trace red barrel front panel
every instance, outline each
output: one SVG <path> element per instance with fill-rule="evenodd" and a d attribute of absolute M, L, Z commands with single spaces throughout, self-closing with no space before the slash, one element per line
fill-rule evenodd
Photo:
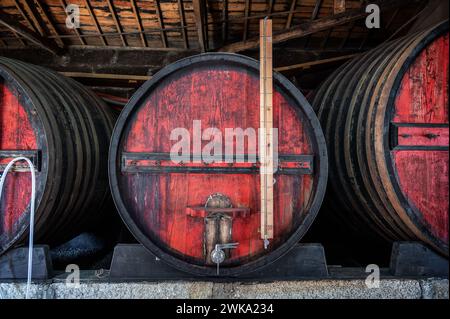
<path fill-rule="evenodd" d="M 224 264 L 232 265 L 254 259 L 276 248 L 291 236 L 305 216 L 313 196 L 315 181 L 313 171 L 303 174 L 275 174 L 274 201 L 274 239 L 265 251 L 260 233 L 260 177 L 258 172 L 225 174 L 204 172 L 178 172 L 156 173 L 139 171 L 139 165 L 144 165 L 144 161 L 126 161 L 122 162 L 122 171 L 119 177 L 119 187 L 121 195 L 131 217 L 145 235 L 169 252 L 196 264 L 204 265 L 206 259 L 204 247 L 205 225 L 204 217 L 190 214 L 189 207 L 202 206 L 211 194 L 221 193 L 230 199 L 234 207 L 249 207 L 248 213 L 233 215 L 231 241 L 239 243 Z M 190 133 L 192 154 L 194 136 L 193 121 L 200 120 L 202 131 L 208 128 L 218 128 L 223 135 L 227 128 L 259 128 L 259 79 L 257 75 L 238 67 L 200 67 L 179 71 L 165 79 L 150 94 L 129 121 L 121 142 L 121 152 L 129 154 L 168 154 L 176 141 L 170 141 L 170 133 L 176 128 L 187 128 Z M 278 129 L 278 150 L 280 159 L 284 155 L 313 155 L 309 127 L 304 126 L 301 113 L 294 104 L 279 91 L 275 90 L 273 100 L 274 127 Z M 252 148 L 251 141 L 246 140 L 246 153 Z M 223 164 L 193 164 L 206 169 L 212 165 Z M 135 172 L 127 170 L 128 165 L 135 165 Z M 281 166 L 300 165 L 279 162 Z M 211 140 L 204 140 L 201 144 L 203 148 Z M 225 139 L 223 138 L 223 153 L 225 153 Z M 244 167 L 248 164 L 232 164 Z M 306 166 L 313 165 L 311 160 Z"/>
<path fill-rule="evenodd" d="M 448 153 L 449 139 L 448 116 L 449 38 L 448 32 L 434 41 L 423 50 L 404 75 L 395 102 L 395 112 L 392 123 L 395 130 L 396 145 L 391 153 L 395 164 L 395 170 L 398 182 L 403 193 L 411 207 L 419 212 L 423 219 L 423 224 L 431 233 L 442 241 L 448 243 L 449 177 L 448 172 L 449 162 Z"/>
<path fill-rule="evenodd" d="M 35 159 L 33 163 L 37 164 L 38 154 L 38 142 L 35 129 L 32 122 L 32 116 L 29 110 L 22 103 L 21 94 L 15 83 L 0 77 L 0 174 L 3 174 L 5 166 L 14 158 L 20 156 L 24 156 Z M 19 235 L 20 230 L 27 221 L 27 212 L 29 212 L 29 208 L 31 192 L 31 176 L 26 162 L 18 162 L 8 174 L 4 187 L 0 205 L 0 242 L 1 248 L 4 248 Z"/>

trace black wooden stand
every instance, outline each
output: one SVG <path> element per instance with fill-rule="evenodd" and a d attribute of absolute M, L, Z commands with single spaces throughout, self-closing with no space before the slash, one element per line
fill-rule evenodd
<path fill-rule="evenodd" d="M 299 244 L 278 261 L 256 272 L 233 278 L 213 277 L 207 279 L 214 280 L 223 279 L 246 280 L 292 280 L 306 278 L 321 278 L 328 277 L 328 273 L 323 246 L 319 244 Z M 203 278 L 182 272 L 167 265 L 152 254 L 140 244 L 120 244 L 115 247 L 110 272 L 110 279 L 117 280 L 177 280 L 198 279 Z"/>
<path fill-rule="evenodd" d="M 28 247 L 20 247 L 18 248 L 12 249 L 2 256 L 0 256 L 0 280 L 27 279 L 28 263 Z M 33 260 L 32 279 L 44 280 L 51 278 L 53 271 L 48 246 L 44 245 L 36 245 L 33 249 Z"/>
<path fill-rule="evenodd" d="M 428 277 L 432 276 L 439 277 L 448 277 L 449 267 L 449 263 L 447 259 L 437 254 L 425 246 L 417 242 L 395 242 L 393 245 L 390 264 L 390 271 L 392 275 L 399 277 Z"/>

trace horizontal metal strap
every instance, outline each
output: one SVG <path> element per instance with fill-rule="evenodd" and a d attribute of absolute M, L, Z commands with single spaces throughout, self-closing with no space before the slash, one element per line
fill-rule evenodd
<path fill-rule="evenodd" d="M 392 123 L 390 135 L 390 146 L 392 150 L 411 150 L 434 151 L 448 151 L 449 147 L 449 128 L 448 124 L 418 123 Z"/>
<path fill-rule="evenodd" d="M 245 154 L 241 156 L 229 156 L 234 160 L 225 162 L 220 161 L 208 163 L 203 161 L 201 156 L 193 155 L 182 157 L 177 157 L 177 162 L 172 160 L 169 153 L 149 153 L 123 152 L 121 160 L 121 171 L 127 173 L 196 173 L 239 174 L 259 174 L 261 165 L 258 160 L 258 156 Z M 278 166 L 275 174 L 294 175 L 308 175 L 313 174 L 313 165 L 314 155 L 278 155 Z M 250 158 L 253 162 L 247 162 Z"/>
<path fill-rule="evenodd" d="M 8 163 L 15 158 L 20 157 L 24 157 L 28 158 L 32 162 L 34 166 L 36 171 L 41 171 L 41 150 L 0 150 L 0 172 L 3 172 Z M 11 169 L 11 171 L 18 172 L 29 172 L 29 168 L 27 163 L 23 162 L 16 162 Z"/>

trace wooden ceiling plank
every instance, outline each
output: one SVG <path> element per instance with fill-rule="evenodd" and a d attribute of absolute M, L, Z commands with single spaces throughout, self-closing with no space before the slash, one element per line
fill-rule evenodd
<path fill-rule="evenodd" d="M 352 22 L 366 17 L 365 7 L 358 9 L 349 10 L 342 14 L 328 16 L 328 17 L 318 19 L 304 23 L 273 35 L 273 43 L 278 43 L 293 39 L 301 38 L 308 35 L 327 30 L 334 27 Z M 219 49 L 220 51 L 231 52 L 238 52 L 257 48 L 259 44 L 259 37 L 254 37 L 254 38 L 230 44 Z M 380 6 L 381 10 L 392 9 L 406 5 L 409 2 L 402 0 L 386 0 L 384 1 L 379 1 L 376 3 Z"/>
<path fill-rule="evenodd" d="M 195 19 L 198 36 L 199 45 L 202 52 L 206 52 L 207 46 L 205 34 L 204 4 L 202 2 L 205 0 L 193 0 L 193 8 Z"/>
<path fill-rule="evenodd" d="M 268 15 L 272 14 L 275 0 L 270 0 L 269 2 L 268 0 L 267 7 L 267 15 Z"/>
<path fill-rule="evenodd" d="M 46 25 L 56 36 L 59 36 L 59 33 L 55 26 L 49 13 L 50 11 L 47 7 L 43 7 L 45 6 L 40 2 L 35 0 L 34 2 L 36 7 L 39 8 L 41 14 L 45 21 Z M 56 38 L 57 43 L 60 47 L 64 47 L 64 43 L 61 38 Z"/>
<path fill-rule="evenodd" d="M 24 10 L 26 11 L 26 15 L 31 19 L 33 28 L 38 32 L 41 37 L 45 36 L 45 32 L 41 23 L 38 19 L 37 17 L 37 13 L 33 4 L 33 6 L 30 5 L 30 0 L 24 0 L 23 4 L 24 6 Z"/>
<path fill-rule="evenodd" d="M 103 46 L 107 46 L 108 45 L 105 38 L 102 33 L 102 31 L 97 18 L 89 1 L 90 0 L 84 0 L 85 5 L 89 13 L 89 14 L 93 21 L 103 45 Z"/>
<path fill-rule="evenodd" d="M 122 28 L 120 23 L 119 18 L 112 2 L 112 0 L 107 0 L 108 7 L 114 22 L 116 28 L 119 34 L 119 36 L 122 42 L 123 47 L 127 47 L 127 42 L 124 35 L 122 33 Z"/>
<path fill-rule="evenodd" d="M 14 19 L 13 19 L 7 14 L 0 10 L 0 24 L 6 27 L 13 32 L 16 33 L 28 41 L 54 54 L 58 56 L 61 51 L 58 47 L 32 30 L 24 26 L 18 22 Z"/>
<path fill-rule="evenodd" d="M 159 0 L 154 0 L 155 4 L 156 11 L 159 25 L 161 30 L 161 40 L 164 48 L 166 48 L 168 47 L 166 34 L 164 30 L 164 24 L 162 12 L 160 7 L 160 3 Z"/>
<path fill-rule="evenodd" d="M 131 0 L 131 5 L 133 13 L 134 16 L 138 27 L 138 29 L 140 32 L 140 37 L 143 47 L 148 47 L 148 43 L 144 33 L 144 29 L 138 7 L 137 8 L 136 0 Z"/>
<path fill-rule="evenodd" d="M 75 28 L 73 29 L 80 42 L 82 45 L 86 45 L 86 42 L 84 38 L 82 37 L 81 36 L 81 32 L 77 29 L 79 28 Z M 66 1 L 67 0 L 60 0 L 61 5 L 66 13 L 67 17 L 69 16 L 69 15 L 66 10 L 66 9 L 68 5 Z"/>
<path fill-rule="evenodd" d="M 323 0 L 317 0 L 315 4 L 315 5 L 311 18 L 311 20 L 316 20 L 318 17 L 322 4 Z"/>
<path fill-rule="evenodd" d="M 244 16 L 245 16 L 243 34 L 243 41 L 245 41 L 247 40 L 248 32 L 248 28 L 249 16 L 251 8 L 250 9 L 251 4 L 251 0 L 246 0 L 245 3 Z"/>
<path fill-rule="evenodd" d="M 38 30 L 33 23 L 26 13 L 24 11 L 18 1 L 19 0 L 13 0 L 14 3 L 17 9 L 20 14 L 29 25 L 34 32 L 38 33 Z"/>
<path fill-rule="evenodd" d="M 291 11 L 280 11 L 276 12 L 273 12 L 269 14 L 267 13 L 261 14 L 249 15 L 246 19 L 245 15 L 239 16 L 235 16 L 228 18 L 226 22 L 223 18 L 216 20 L 207 22 L 209 23 L 207 24 L 213 25 L 218 24 L 222 24 L 225 22 L 229 23 L 231 22 L 247 20 L 254 20 L 273 17 L 278 16 L 284 16 L 288 15 Z M 301 10 L 297 10 L 293 11 L 293 14 L 304 12 Z"/>
<path fill-rule="evenodd" d="M 185 49 L 188 49 L 189 47 L 188 37 L 186 27 L 185 13 L 184 9 L 184 5 L 182 0 L 178 0 L 178 5 L 180 18 L 180 22 L 182 30 L 181 31 L 183 39 Z"/>
<path fill-rule="evenodd" d="M 228 0 L 222 0 L 222 42 L 225 43 L 227 42 L 228 38 Z"/>

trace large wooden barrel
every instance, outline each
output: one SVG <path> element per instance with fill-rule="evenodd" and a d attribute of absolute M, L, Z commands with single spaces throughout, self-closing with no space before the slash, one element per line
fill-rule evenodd
<path fill-rule="evenodd" d="M 365 232 L 367 228 L 388 241 L 403 240 L 419 240 L 428 244 L 441 253 L 448 256 L 448 210 L 449 206 L 448 153 L 449 134 L 448 121 L 448 87 L 449 31 L 447 22 L 431 29 L 387 43 L 343 65 L 324 83 L 318 91 L 313 104 L 322 124 L 327 142 L 330 165 L 328 207 L 332 207 L 334 217 L 358 232 Z"/>
<path fill-rule="evenodd" d="M 246 137 L 244 152 L 236 151 L 230 162 L 224 162 L 226 149 L 236 150 L 237 140 L 226 138 L 227 129 L 258 129 L 260 124 L 259 109 L 259 64 L 255 60 L 235 54 L 211 53 L 187 58 L 165 67 L 139 89 L 121 113 L 114 131 L 110 148 L 109 171 L 113 197 L 120 214 L 134 236 L 147 248 L 165 262 L 183 271 L 199 275 L 217 275 L 217 269 L 211 258 L 211 250 L 216 244 L 239 243 L 235 249 L 226 249 L 226 258 L 220 265 L 219 276 L 233 276 L 252 271 L 270 263 L 285 253 L 301 239 L 313 221 L 322 202 L 327 176 L 326 149 L 320 125 L 311 107 L 299 90 L 280 74 L 274 74 L 273 126 L 278 129 L 278 169 L 274 176 L 274 236 L 266 250 L 261 238 L 260 187 L 259 163 L 238 162 L 238 156 L 249 157 L 255 154 L 257 141 Z M 211 164 L 204 161 L 195 146 L 201 134 L 192 128 L 200 122 L 204 137 L 213 131 L 220 132 L 218 142 L 223 142 L 223 155 Z M 186 130 L 192 138 L 187 145 L 193 145 L 184 162 L 171 161 L 170 153 L 177 140 L 172 140 L 171 133 L 178 129 Z M 213 139 L 207 136 L 201 143 L 202 150 Z"/>
<path fill-rule="evenodd" d="M 112 119 L 105 105 L 91 92 L 75 81 L 43 68 L 18 61 L 1 57 L 0 62 L 0 174 L 12 158 L 23 156 L 30 158 L 36 169 L 36 197 L 35 238 L 37 242 L 54 243 L 68 238 L 100 216 L 101 207 L 110 196 L 107 169 L 107 153 L 113 125 Z M 0 254 L 14 245 L 21 244 L 28 233 L 31 189 L 31 175 L 24 162 L 18 162 L 7 176 L 0 205 Z"/>

